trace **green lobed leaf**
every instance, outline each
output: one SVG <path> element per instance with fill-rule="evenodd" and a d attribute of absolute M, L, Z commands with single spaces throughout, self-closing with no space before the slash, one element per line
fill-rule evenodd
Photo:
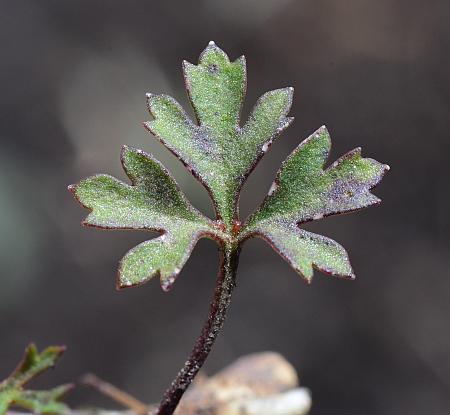
<path fill-rule="evenodd" d="M 13 404 L 29 410 L 37 414 L 65 414 L 69 412 L 68 406 L 60 401 L 72 387 L 71 385 L 65 385 L 45 391 L 24 391 L 17 396 Z"/>
<path fill-rule="evenodd" d="M 166 170 L 150 156 L 141 151 L 124 147 L 122 161 L 124 168 L 132 183 L 128 185 L 108 175 L 93 176 L 70 188 L 81 203 L 92 211 L 84 221 L 85 225 L 108 229 L 136 229 L 159 231 L 160 236 L 137 246 L 126 254 L 119 265 L 118 288 L 143 284 L 154 276 L 160 276 L 162 289 L 169 290 L 199 238 L 208 237 L 222 241 L 241 242 L 254 235 L 264 238 L 301 274 L 309 281 L 312 276 L 314 267 L 329 274 L 354 278 L 346 251 L 336 241 L 299 229 L 298 225 L 330 215 L 352 211 L 376 204 L 381 200 L 369 192 L 381 179 L 388 166 L 368 158 L 362 158 L 359 147 L 348 153 L 329 167 L 324 168 L 332 142 L 324 126 L 299 145 L 283 164 L 264 202 L 242 227 L 239 222 L 238 208 L 239 194 L 245 180 L 275 139 L 294 119 L 288 116 L 292 102 L 293 88 L 282 88 L 265 93 L 260 97 L 247 121 L 241 125 L 240 116 L 246 89 L 246 65 L 244 56 L 233 61 L 211 41 L 200 56 L 198 65 L 183 61 L 183 69 L 186 88 L 195 112 L 195 123 L 174 99 L 166 95 L 147 94 L 147 104 L 153 119 L 143 125 L 181 160 L 191 173 L 205 186 L 213 200 L 218 219 L 213 222 L 191 206 Z"/>
<path fill-rule="evenodd" d="M 313 274 L 313 267 L 327 274 L 340 276 L 354 278 L 354 274 L 347 254 L 343 247 L 331 239 L 301 229 L 294 223 L 288 223 L 281 221 L 273 221 L 271 224 L 260 231 L 259 236 L 268 241 L 281 256 L 301 275 L 308 281 L 311 281 Z"/>
<path fill-rule="evenodd" d="M 244 56 L 231 63 L 226 54 L 211 41 L 200 57 L 198 66 L 183 61 L 183 68 L 187 90 L 196 114 L 198 124 L 193 122 L 178 103 L 172 98 L 166 95 L 147 94 L 149 111 L 155 119 L 144 124 L 146 128 L 174 153 L 204 185 L 212 197 L 218 217 L 223 220 L 229 231 L 237 217 L 237 206 L 240 189 L 257 162 L 267 150 L 272 142 L 293 120 L 287 116 L 292 103 L 293 88 L 283 88 L 266 93 L 258 101 L 249 119 L 243 127 L 240 126 L 240 114 L 246 90 L 246 66 Z"/>
<path fill-rule="evenodd" d="M 129 251 L 123 258 L 120 263 L 119 270 L 119 284 L 123 286 L 131 286 L 140 285 L 144 283 L 154 276 L 159 274 L 163 290 L 169 291 L 179 273 L 188 259 L 197 241 L 203 236 L 201 230 L 196 226 L 189 226 L 189 224 L 185 224 L 177 230 L 175 229 L 171 232 L 149 241 L 144 242 Z"/>
<path fill-rule="evenodd" d="M 96 175 L 69 187 L 82 205 L 92 211 L 83 222 L 87 226 L 109 229 L 135 229 L 159 231 L 163 233 L 160 237 L 143 243 L 129 252 L 122 260 L 120 265 L 117 284 L 118 288 L 122 288 L 141 284 L 156 276 L 160 276 L 162 288 L 169 291 L 180 270 L 188 258 L 198 239 L 204 236 L 215 237 L 220 232 L 213 222 L 205 217 L 193 207 L 189 203 L 172 178 L 160 163 L 143 151 L 123 146 L 121 159 L 124 169 L 131 181 L 130 186 L 109 175 Z"/>
<path fill-rule="evenodd" d="M 301 143 L 283 164 L 266 198 L 259 209 L 250 217 L 242 232 L 243 239 L 253 234 L 258 235 L 269 241 L 280 254 L 302 275 L 310 281 L 312 274 L 312 265 L 325 272 L 334 275 L 353 277 L 347 254 L 341 246 L 332 240 L 298 229 L 298 225 L 308 221 L 321 219 L 326 216 L 357 210 L 381 202 L 370 191 L 380 180 L 389 167 L 370 158 L 362 158 L 359 148 L 347 153 L 328 168 L 324 168 L 331 146 L 331 139 L 326 128 L 322 127 Z"/>
<path fill-rule="evenodd" d="M 58 401 L 72 388 L 72 385 L 65 385 L 46 391 L 37 391 L 25 390 L 24 387 L 28 382 L 43 372 L 53 367 L 58 359 L 64 351 L 65 347 L 50 347 L 39 353 L 35 345 L 31 344 L 26 350 L 23 358 L 21 362 L 12 374 L 0 384 L 0 415 L 4 415 L 10 406 L 19 406 L 35 413 L 50 414 L 64 414 L 68 412 L 68 407 L 63 403 Z"/>

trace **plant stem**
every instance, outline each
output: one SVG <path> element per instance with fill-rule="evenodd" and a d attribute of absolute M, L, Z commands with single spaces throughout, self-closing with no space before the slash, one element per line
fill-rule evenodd
<path fill-rule="evenodd" d="M 210 306 L 209 315 L 197 340 L 189 358 L 174 380 L 169 388 L 165 393 L 158 409 L 157 415 L 171 415 L 175 410 L 181 398 L 206 360 L 225 320 L 227 310 L 230 304 L 232 292 L 235 286 L 236 274 L 238 264 L 240 249 L 239 245 L 234 243 L 227 243 L 223 242 L 220 247 L 220 265 L 213 299 Z"/>
<path fill-rule="evenodd" d="M 99 378 L 93 374 L 88 374 L 82 377 L 82 382 L 86 385 L 91 386 L 106 396 L 127 408 L 128 408 L 138 415 L 142 415 L 147 413 L 149 409 L 149 406 L 141 402 L 129 394 L 119 389 L 113 385 Z"/>

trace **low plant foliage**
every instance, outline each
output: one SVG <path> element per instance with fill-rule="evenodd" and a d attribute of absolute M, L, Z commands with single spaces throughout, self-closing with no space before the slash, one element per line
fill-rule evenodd
<path fill-rule="evenodd" d="M 254 236 L 264 238 L 303 277 L 310 283 L 315 268 L 328 274 L 354 279 L 354 274 L 347 253 L 341 245 L 329 238 L 301 229 L 303 223 L 360 209 L 381 202 L 370 190 L 377 185 L 389 167 L 369 158 L 362 158 L 360 148 L 351 151 L 329 166 L 325 166 L 332 142 L 325 126 L 320 128 L 298 146 L 282 165 L 264 201 L 246 221 L 241 222 L 238 207 L 240 191 L 248 176 L 272 144 L 294 119 L 288 116 L 292 104 L 293 88 L 289 87 L 274 90 L 261 95 L 247 120 L 242 121 L 240 116 L 246 89 L 246 64 L 244 56 L 232 62 L 225 52 L 210 41 L 196 65 L 183 61 L 183 71 L 187 91 L 197 119 L 193 121 L 174 99 L 166 95 L 147 94 L 147 105 L 153 119 L 143 124 L 147 130 L 170 150 L 207 189 L 216 211 L 216 219 L 209 219 L 191 205 L 167 170 L 150 155 L 140 150 L 123 146 L 121 160 L 130 184 L 105 174 L 93 176 L 69 187 L 80 203 L 91 211 L 83 223 L 88 226 L 106 229 L 134 229 L 159 232 L 160 236 L 142 243 L 129 251 L 120 262 L 117 284 L 118 288 L 137 286 L 159 275 L 163 290 L 169 291 L 198 240 L 205 237 L 218 241 L 221 253 L 220 270 L 209 318 L 191 355 L 163 399 L 158 414 L 172 414 L 180 398 L 205 360 L 223 323 L 234 285 L 240 247 L 244 241 Z"/>
<path fill-rule="evenodd" d="M 39 353 L 35 345 L 31 343 L 26 350 L 22 360 L 13 373 L 0 384 L 0 415 L 4 415 L 10 406 L 16 406 L 24 408 L 38 414 L 56 414 L 63 415 L 68 412 L 68 407 L 59 400 L 72 388 L 72 385 L 63 385 L 49 390 L 41 391 L 31 390 L 24 388 L 30 381 L 42 373 L 53 367 L 66 348 L 57 346 L 49 347 Z"/>
<path fill-rule="evenodd" d="M 181 160 L 191 173 L 206 187 L 216 207 L 217 219 L 213 221 L 203 215 L 190 204 L 167 170 L 150 155 L 124 145 L 121 157 L 123 167 L 132 184 L 126 184 L 106 174 L 94 176 L 70 187 L 77 199 L 91 212 L 84 221 L 84 225 L 107 229 L 135 229 L 159 231 L 161 236 L 141 244 L 133 249 L 122 259 L 119 269 L 118 288 L 140 285 L 155 276 L 160 276 L 162 288 L 169 291 L 199 238 L 208 237 L 220 241 L 233 239 L 241 242 L 252 236 L 259 236 L 268 241 L 280 255 L 288 261 L 293 268 L 309 281 L 313 274 L 313 267 L 333 275 L 354 278 L 347 254 L 343 247 L 331 239 L 308 232 L 299 228 L 302 223 L 363 208 L 381 202 L 369 191 L 380 181 L 388 166 L 369 158 L 363 158 L 359 148 L 348 153 L 329 167 L 325 167 L 331 144 L 330 134 L 323 126 L 300 144 L 283 164 L 265 200 L 253 215 L 242 225 L 238 221 L 238 207 L 239 193 L 247 177 L 275 139 L 294 119 L 288 116 L 292 101 L 293 88 L 283 88 L 268 92 L 260 97 L 248 120 L 241 124 L 240 116 L 246 88 L 246 66 L 244 56 L 232 62 L 224 52 L 211 42 L 200 56 L 198 65 L 182 62 L 187 90 L 198 120 L 194 122 L 174 99 L 166 95 L 147 94 L 148 107 L 154 119 L 143 125 Z"/>

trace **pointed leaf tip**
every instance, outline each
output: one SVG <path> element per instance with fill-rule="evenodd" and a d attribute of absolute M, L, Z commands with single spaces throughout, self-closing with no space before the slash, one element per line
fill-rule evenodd
<path fill-rule="evenodd" d="M 239 193 L 247 177 L 273 141 L 293 121 L 288 115 L 292 102 L 293 88 L 287 87 L 264 94 L 258 102 L 245 126 L 241 128 L 240 115 L 246 91 L 246 58 L 242 56 L 231 62 L 227 54 L 211 41 L 200 55 L 198 65 L 194 65 L 184 60 L 182 64 L 186 87 L 198 122 L 193 123 L 178 103 L 168 97 L 164 100 L 152 99 L 149 108 L 155 119 L 145 124 L 146 128 L 187 166 L 194 176 L 205 186 L 212 197 L 218 217 L 231 229 Z"/>
<path fill-rule="evenodd" d="M 184 71 L 189 68 L 191 67 L 195 67 L 197 65 L 195 65 L 190 62 L 186 60 L 182 60 L 182 67 Z"/>
<path fill-rule="evenodd" d="M 174 285 L 175 281 L 178 277 L 180 270 L 179 268 L 175 268 L 173 274 L 167 277 L 160 277 L 160 283 L 161 287 L 164 292 L 170 292 L 172 289 Z"/>

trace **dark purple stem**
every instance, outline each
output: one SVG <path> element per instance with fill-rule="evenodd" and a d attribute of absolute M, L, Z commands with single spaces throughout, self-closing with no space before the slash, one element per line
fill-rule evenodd
<path fill-rule="evenodd" d="M 213 299 L 210 306 L 209 316 L 193 349 L 189 358 L 174 380 L 169 388 L 165 393 L 158 409 L 157 415 L 169 415 L 173 414 L 184 393 L 187 389 L 205 362 L 217 337 L 222 327 L 225 320 L 227 310 L 230 304 L 233 290 L 235 286 L 236 272 L 238 264 L 240 249 L 237 244 L 230 244 L 222 243 L 220 250 L 220 266 Z"/>

